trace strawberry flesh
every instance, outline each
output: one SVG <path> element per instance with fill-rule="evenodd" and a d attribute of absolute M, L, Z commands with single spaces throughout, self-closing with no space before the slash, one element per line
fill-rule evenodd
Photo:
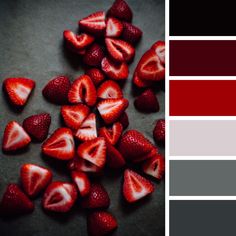
<path fill-rule="evenodd" d="M 111 98 L 123 98 L 123 93 L 119 85 L 115 82 L 111 80 L 108 80 L 101 84 L 97 91 L 97 94 L 98 98 L 106 99 Z"/>
<path fill-rule="evenodd" d="M 106 26 L 106 37 L 119 37 L 121 34 L 123 30 L 123 25 L 118 19 L 111 17 L 107 19 Z"/>

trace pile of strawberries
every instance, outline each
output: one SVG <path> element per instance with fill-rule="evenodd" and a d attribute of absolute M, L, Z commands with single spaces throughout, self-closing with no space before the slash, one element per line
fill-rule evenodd
<path fill-rule="evenodd" d="M 8 184 L 0 205 L 0 213 L 5 216 L 29 213 L 35 209 L 32 199 L 38 196 L 43 190 L 42 206 L 44 210 L 56 212 L 68 212 L 73 206 L 79 196 L 82 208 L 92 209 L 88 215 L 87 223 L 89 235 L 104 235 L 113 231 L 118 225 L 115 217 L 105 210 L 110 206 L 110 199 L 106 190 L 101 184 L 91 181 L 90 175 L 100 175 L 105 166 L 109 169 L 124 169 L 128 163 L 131 168 L 137 165 L 147 175 L 160 181 L 164 174 L 164 158 L 158 152 L 158 148 L 147 139 L 138 130 L 129 130 L 122 134 L 129 124 L 128 116 L 125 111 L 130 103 L 124 98 L 121 88 L 117 81 L 127 80 L 129 74 L 128 63 L 132 62 L 135 54 L 134 46 L 142 36 L 142 31 L 130 23 L 132 19 L 132 11 L 126 2 L 122 0 L 116 0 L 107 12 L 96 12 L 79 21 L 79 26 L 82 33 L 78 35 L 68 30 L 64 31 L 64 38 L 67 48 L 74 53 L 81 55 L 83 62 L 87 67 L 86 73 L 73 81 L 73 84 L 67 76 L 59 76 L 49 81 L 42 91 L 43 96 L 50 102 L 61 106 L 61 114 L 65 126 L 57 129 L 47 138 L 51 122 L 51 117 L 49 113 L 36 114 L 25 119 L 22 125 L 15 121 L 8 122 L 3 137 L 2 148 L 5 153 L 12 153 L 25 148 L 33 141 L 42 142 L 41 151 L 48 158 L 52 158 L 66 162 L 67 168 L 70 172 L 72 182 L 52 181 L 53 177 L 51 170 L 34 164 L 24 164 L 20 169 L 21 187 L 15 184 Z M 139 87 L 151 87 L 158 81 L 164 79 L 165 70 L 164 47 L 164 42 L 158 41 L 142 57 L 135 70 L 133 82 Z M 154 186 L 149 180 L 127 167 L 124 171 L 123 196 L 127 202 L 132 203 L 154 192 Z M 3 83 L 3 88 L 13 106 L 24 107 L 36 83 L 32 79 L 24 78 L 6 78 Z M 136 108 L 145 112 L 155 112 L 159 110 L 159 104 L 153 91 L 148 88 L 133 102 Z M 153 132 L 155 141 L 160 144 L 165 142 L 165 120 L 158 120 Z M 103 125 L 97 130 L 99 118 Z"/>

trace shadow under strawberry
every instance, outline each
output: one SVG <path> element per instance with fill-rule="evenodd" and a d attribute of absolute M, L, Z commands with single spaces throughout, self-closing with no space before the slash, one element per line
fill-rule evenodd
<path fill-rule="evenodd" d="M 11 154 L 11 156 L 15 156 L 26 153 L 27 152 L 30 150 L 30 144 L 25 147 L 14 151 L 6 151 L 2 149 L 3 154 L 10 156 Z"/>

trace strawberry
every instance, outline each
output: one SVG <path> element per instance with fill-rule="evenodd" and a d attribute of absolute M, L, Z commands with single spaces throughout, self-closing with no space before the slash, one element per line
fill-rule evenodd
<path fill-rule="evenodd" d="M 148 180 L 137 173 L 129 169 L 126 169 L 124 173 L 123 193 L 124 196 L 126 200 L 130 203 L 136 202 L 137 200 L 141 199 L 150 194 L 154 191 L 154 185 Z"/>
<path fill-rule="evenodd" d="M 51 118 L 50 114 L 46 113 L 40 113 L 42 114 L 33 115 L 23 120 L 23 127 L 28 134 L 35 140 L 41 142 L 46 139 L 49 129 L 51 122 Z"/>
<path fill-rule="evenodd" d="M 91 186 L 89 194 L 84 198 L 83 198 L 81 203 L 83 208 L 91 209 L 104 208 L 108 208 L 110 204 L 110 199 L 108 194 L 105 188 L 100 184 L 91 184 Z"/>
<path fill-rule="evenodd" d="M 111 145 L 115 145 L 118 141 L 123 131 L 123 127 L 121 123 L 117 122 L 113 124 L 111 128 L 109 128 L 103 127 L 99 129 L 99 135 L 100 137 L 104 137 L 106 141 L 107 142 L 111 144 Z"/>
<path fill-rule="evenodd" d="M 165 143 L 165 120 L 163 119 L 159 119 L 161 120 L 157 120 L 155 127 L 153 131 L 153 135 L 154 139 L 157 143 Z"/>
<path fill-rule="evenodd" d="M 75 104 L 80 103 L 84 103 L 89 106 L 91 106 L 95 105 L 97 97 L 96 93 L 96 89 L 92 81 L 89 76 L 85 75 L 82 75 L 74 81 L 70 89 L 68 94 L 68 98 L 69 102 Z"/>
<path fill-rule="evenodd" d="M 74 130 L 77 130 L 81 125 L 88 115 L 90 110 L 86 105 L 82 104 L 77 104 L 79 105 L 65 105 L 61 107 L 61 114 L 66 125 L 68 127 Z"/>
<path fill-rule="evenodd" d="M 8 123 L 5 129 L 3 137 L 2 149 L 7 152 L 10 151 L 15 151 L 19 149 L 25 148 L 31 141 L 31 139 L 30 137 L 20 125 L 15 121 L 12 121 Z"/>
<path fill-rule="evenodd" d="M 165 42 L 163 41 L 158 41 L 154 43 L 151 48 L 152 49 L 155 51 L 159 58 L 162 64 L 165 65 Z"/>
<path fill-rule="evenodd" d="M 99 44 L 95 43 L 88 48 L 83 58 L 83 61 L 85 65 L 91 66 L 100 67 L 102 59 L 104 58 L 104 53 L 102 48 Z"/>
<path fill-rule="evenodd" d="M 72 132 L 70 129 L 66 128 L 59 128 L 43 143 L 42 148 L 42 152 L 46 155 L 57 159 L 64 160 L 68 160 L 73 158 L 75 153 L 75 146 Z"/>
<path fill-rule="evenodd" d="M 90 182 L 88 177 L 85 173 L 76 171 L 72 171 L 71 176 L 78 189 L 81 196 L 83 197 L 89 194 L 90 190 Z"/>
<path fill-rule="evenodd" d="M 160 108 L 159 107 L 159 103 L 157 99 L 157 98 L 154 93 L 151 89 L 147 89 L 139 96 L 135 99 L 134 104 L 135 108 L 140 111 L 143 112 L 148 112 L 146 113 L 154 112 L 158 112 Z"/>
<path fill-rule="evenodd" d="M 140 88 L 144 88 L 153 86 L 154 81 L 153 83 L 153 81 L 144 80 L 140 78 L 137 74 L 137 73 L 136 69 L 133 76 L 133 82 L 136 86 Z"/>
<path fill-rule="evenodd" d="M 158 153 L 158 149 L 156 147 L 152 147 L 154 148 L 149 152 L 146 154 L 139 156 L 138 154 L 135 159 L 132 160 L 133 163 L 137 163 L 142 162 L 145 160 L 154 158 L 157 154 Z"/>
<path fill-rule="evenodd" d="M 99 137 L 92 140 L 84 142 L 85 143 L 80 144 L 77 150 L 77 153 L 80 158 L 84 159 L 101 168 L 105 165 L 106 157 L 106 144 L 104 138 L 100 137 Z"/>
<path fill-rule="evenodd" d="M 52 182 L 47 188 L 44 194 L 42 201 L 42 205 L 45 210 L 56 212 L 67 212 L 71 209 L 75 202 L 77 198 L 77 191 L 75 185 L 70 183 L 57 181 L 58 182 Z"/>
<path fill-rule="evenodd" d="M 23 107 L 26 103 L 31 93 L 35 86 L 35 82 L 33 80 L 26 78 L 8 78 L 3 81 L 3 88 L 7 95 L 11 103 L 12 104 L 16 106 Z"/>
<path fill-rule="evenodd" d="M 104 57 L 101 63 L 101 67 L 103 71 L 108 77 L 108 78 L 116 80 L 126 80 L 128 78 L 129 70 L 128 66 L 125 62 L 118 64 L 112 61 L 106 57 Z"/>
<path fill-rule="evenodd" d="M 97 137 L 96 120 L 96 115 L 93 113 L 91 113 L 83 122 L 79 129 L 76 131 L 75 135 L 79 140 L 84 141 L 88 141 L 96 138 Z"/>
<path fill-rule="evenodd" d="M 123 30 L 123 25 L 118 19 L 111 17 L 107 19 L 106 26 L 106 37 L 119 37 L 121 34 Z"/>
<path fill-rule="evenodd" d="M 97 108 L 102 118 L 106 124 L 110 124 L 113 123 L 118 120 L 121 115 L 125 110 L 128 107 L 129 103 L 127 99 L 121 98 L 122 99 L 115 98 L 117 99 L 113 98 L 111 99 L 107 99 L 103 100 L 98 103 Z"/>
<path fill-rule="evenodd" d="M 132 11 L 126 1 L 122 0 L 115 0 L 115 1 L 109 10 L 108 9 L 107 16 L 109 16 L 114 17 L 124 21 L 131 22 L 132 20 L 133 15 Z"/>
<path fill-rule="evenodd" d="M 133 24 L 125 22 L 123 22 L 123 26 L 122 39 L 134 45 L 141 39 L 143 33 L 142 32 L 138 27 L 133 25 Z"/>
<path fill-rule="evenodd" d="M 121 89 L 119 85 L 115 82 L 111 80 L 108 80 L 101 84 L 97 91 L 97 94 L 98 98 L 106 99 L 109 98 L 123 98 L 123 94 Z"/>
<path fill-rule="evenodd" d="M 43 95 L 46 99 L 52 103 L 61 105 L 62 104 L 66 104 L 68 101 L 68 93 L 71 86 L 71 83 L 68 77 L 64 76 L 58 76 L 49 81 L 42 91 Z"/>
<path fill-rule="evenodd" d="M 9 184 L 6 189 L 0 204 L 0 211 L 1 215 L 5 215 L 9 216 L 25 214 L 31 213 L 34 209 L 34 205 L 32 201 L 26 196 L 16 184 Z"/>
<path fill-rule="evenodd" d="M 125 129 L 129 126 L 129 120 L 128 116 L 126 112 L 124 112 L 120 117 L 118 120 L 118 123 L 119 121 L 122 125 L 124 130 Z"/>
<path fill-rule="evenodd" d="M 120 62 L 129 62 L 133 59 L 135 54 L 135 50 L 133 46 L 130 44 L 122 40 L 118 39 L 106 38 L 105 41 L 107 50 L 110 55 L 115 61 Z"/>
<path fill-rule="evenodd" d="M 105 17 L 105 12 L 101 11 L 93 13 L 88 16 L 84 18 L 79 21 L 79 26 L 82 31 L 85 31 L 92 34 L 96 36 L 99 36 L 103 34 L 105 30 L 106 26 Z"/>
<path fill-rule="evenodd" d="M 21 168 L 20 174 L 21 178 L 21 182 L 24 190 L 28 196 L 33 197 L 37 196 L 42 190 L 46 188 L 49 183 L 51 182 L 52 178 L 52 173 L 50 170 L 40 166 L 33 164 L 24 164 Z"/>
<path fill-rule="evenodd" d="M 148 175 L 152 176 L 157 179 L 160 180 L 161 180 L 164 174 L 165 170 L 165 161 L 162 155 L 161 154 L 157 154 L 152 158 L 147 160 L 143 163 L 142 168 L 143 172 Z"/>
<path fill-rule="evenodd" d="M 103 81 L 104 81 L 105 77 L 103 73 L 100 69 L 96 68 L 90 68 L 92 69 L 88 69 L 86 72 L 86 76 L 87 74 L 91 79 L 96 87 L 97 86 Z"/>
<path fill-rule="evenodd" d="M 88 234 L 92 236 L 100 236 L 107 235 L 114 231 L 118 226 L 117 221 L 115 217 L 109 213 L 104 211 L 100 211 L 91 213 L 90 214 L 87 219 L 87 222 Z"/>

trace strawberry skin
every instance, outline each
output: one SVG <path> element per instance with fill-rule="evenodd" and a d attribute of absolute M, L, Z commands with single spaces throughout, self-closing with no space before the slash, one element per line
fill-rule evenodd
<path fill-rule="evenodd" d="M 34 204 L 33 203 L 21 190 L 16 184 L 9 184 L 6 189 L 0 204 L 0 211 L 1 215 L 12 216 L 24 214 L 27 214 L 33 212 L 34 208 Z"/>
<path fill-rule="evenodd" d="M 127 128 L 129 125 L 129 120 L 128 116 L 126 112 L 123 112 L 123 113 L 118 120 L 118 122 L 120 122 L 122 124 L 123 128 L 123 130 Z"/>
<path fill-rule="evenodd" d="M 151 48 L 152 49 L 155 51 L 161 62 L 165 67 L 165 42 L 163 41 L 158 41 L 154 43 Z"/>
<path fill-rule="evenodd" d="M 123 29 L 122 36 L 121 36 L 125 41 L 130 43 L 134 45 L 139 42 L 141 38 L 143 33 L 142 32 L 139 28 L 130 23 L 124 22 L 123 23 Z"/>
<path fill-rule="evenodd" d="M 31 138 L 37 141 L 41 142 L 46 139 L 49 129 L 51 122 L 51 118 L 50 114 L 46 113 L 40 113 L 42 114 L 33 115 L 27 118 L 23 121 L 23 127 L 27 133 L 31 136 Z"/>
<path fill-rule="evenodd" d="M 144 80 L 139 77 L 136 70 L 135 71 L 133 77 L 133 83 L 139 88 L 145 88 L 153 86 L 154 82 L 152 81 Z"/>
<path fill-rule="evenodd" d="M 119 85 L 115 82 L 111 80 L 108 80 L 106 81 L 100 85 L 97 91 L 97 94 L 98 98 L 106 99 L 111 98 L 123 98 L 123 93 Z"/>
<path fill-rule="evenodd" d="M 163 119 L 161 119 L 157 121 L 155 127 L 153 131 L 153 135 L 154 139 L 157 143 L 165 143 L 165 120 Z"/>
<path fill-rule="evenodd" d="M 92 69 L 88 69 L 86 72 L 86 76 L 87 74 L 91 79 L 96 87 L 97 86 L 103 81 L 104 81 L 105 77 L 105 76 L 101 70 L 97 68 L 90 68 Z"/>
<path fill-rule="evenodd" d="M 123 30 L 123 25 L 118 19 L 111 17 L 107 19 L 106 26 L 106 37 L 119 37 L 121 34 Z"/>

